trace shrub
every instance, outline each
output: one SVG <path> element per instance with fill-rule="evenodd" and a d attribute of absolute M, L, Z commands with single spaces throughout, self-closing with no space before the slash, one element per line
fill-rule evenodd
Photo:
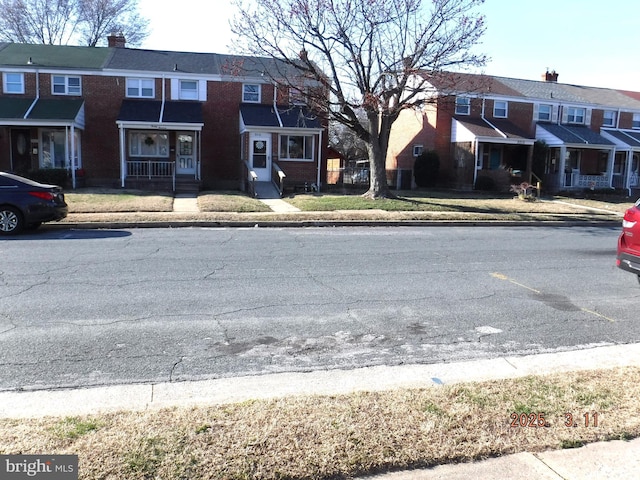
<path fill-rule="evenodd" d="M 417 187 L 432 187 L 436 185 L 438 178 L 440 165 L 438 153 L 434 151 L 425 151 L 416 158 L 414 165 L 414 176 Z"/>
<path fill-rule="evenodd" d="M 475 183 L 475 189 L 483 191 L 497 191 L 496 183 L 494 179 L 488 176 L 478 176 Z"/>

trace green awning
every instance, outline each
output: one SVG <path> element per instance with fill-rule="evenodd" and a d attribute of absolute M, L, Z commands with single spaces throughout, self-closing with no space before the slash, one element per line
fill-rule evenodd
<path fill-rule="evenodd" d="M 18 125 L 23 126 L 28 125 L 37 126 L 50 125 L 69 126 L 73 125 L 80 128 L 84 128 L 84 117 L 83 113 L 84 105 L 84 100 L 80 98 L 69 99 L 65 98 L 48 98 L 44 99 L 24 98 L 0 98 L 0 125 Z"/>

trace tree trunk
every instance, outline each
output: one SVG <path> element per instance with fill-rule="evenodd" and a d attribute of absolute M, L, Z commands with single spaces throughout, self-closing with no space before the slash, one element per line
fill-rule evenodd
<path fill-rule="evenodd" d="M 385 118 L 382 119 L 382 129 L 380 129 L 380 120 L 377 112 L 372 112 L 368 114 L 369 120 L 369 142 L 367 143 L 370 165 L 370 184 L 369 189 L 363 196 L 367 198 L 375 199 L 382 198 L 393 198 L 395 197 L 391 192 L 388 185 L 386 175 L 386 157 L 389 133 L 384 131 L 386 127 L 390 128 Z"/>

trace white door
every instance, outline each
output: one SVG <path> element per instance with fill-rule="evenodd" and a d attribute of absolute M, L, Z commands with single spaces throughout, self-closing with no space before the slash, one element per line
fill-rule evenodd
<path fill-rule="evenodd" d="M 195 175 L 196 171 L 196 147 L 194 135 L 193 133 L 187 133 L 183 132 L 178 134 L 177 139 L 176 174 L 186 174 Z"/>
<path fill-rule="evenodd" d="M 258 181 L 271 181 L 271 142 L 270 135 L 266 134 L 252 134 L 250 137 L 250 159 L 251 167 L 258 177 Z"/>

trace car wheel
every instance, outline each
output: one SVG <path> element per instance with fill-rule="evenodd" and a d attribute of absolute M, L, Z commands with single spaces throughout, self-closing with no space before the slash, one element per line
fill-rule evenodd
<path fill-rule="evenodd" d="M 16 209 L 12 207 L 0 207 L 0 234 L 4 235 L 15 234 L 20 232 L 23 228 L 24 224 L 21 213 Z"/>
<path fill-rule="evenodd" d="M 637 277 L 639 284 L 640 282 L 640 275 L 638 275 Z"/>

